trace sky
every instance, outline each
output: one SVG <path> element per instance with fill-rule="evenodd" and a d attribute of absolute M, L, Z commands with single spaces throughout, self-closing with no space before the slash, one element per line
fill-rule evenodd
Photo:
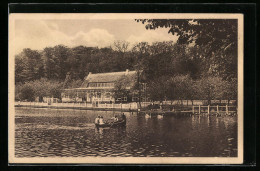
<path fill-rule="evenodd" d="M 105 47 L 113 45 L 114 41 L 121 40 L 129 42 L 131 46 L 139 42 L 145 41 L 151 44 L 152 43 L 158 41 L 172 41 L 176 42 L 177 37 L 172 35 L 173 34 L 168 34 L 168 29 L 164 28 L 153 30 L 146 30 L 144 24 L 137 22 L 132 19 L 101 19 L 97 20 L 83 19 L 16 19 L 15 22 L 15 39 L 14 44 L 16 53 L 20 53 L 24 48 L 30 48 L 34 50 L 42 50 L 46 47 L 50 47 L 61 44 L 71 47 L 79 46 L 80 45 L 94 47 Z"/>

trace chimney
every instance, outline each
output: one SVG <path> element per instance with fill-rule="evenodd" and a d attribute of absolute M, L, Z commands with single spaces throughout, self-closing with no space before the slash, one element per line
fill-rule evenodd
<path fill-rule="evenodd" d="M 125 75 L 128 75 L 129 71 L 129 69 L 126 69 L 126 71 Z"/>

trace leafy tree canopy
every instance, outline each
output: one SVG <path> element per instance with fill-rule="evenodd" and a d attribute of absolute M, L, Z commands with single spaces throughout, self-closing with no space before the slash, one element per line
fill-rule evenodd
<path fill-rule="evenodd" d="M 209 68 L 211 72 L 224 78 L 230 79 L 236 77 L 237 64 L 236 59 L 237 61 L 237 20 L 233 19 L 136 19 L 136 21 L 145 24 L 146 29 L 170 28 L 169 29 L 168 33 L 178 36 L 177 44 L 182 44 L 193 45 L 204 48 L 199 53 L 204 56 L 209 62 L 210 64 Z"/>

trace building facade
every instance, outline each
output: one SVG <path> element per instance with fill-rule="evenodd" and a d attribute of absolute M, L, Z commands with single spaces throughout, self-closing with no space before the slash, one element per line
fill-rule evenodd
<path fill-rule="evenodd" d="M 131 71 L 127 70 L 122 72 L 118 72 L 100 73 L 94 74 L 90 72 L 85 78 L 80 88 L 66 89 L 64 90 L 61 95 L 62 99 L 62 102 L 76 102 L 99 103 L 110 103 L 136 101 L 136 96 L 132 93 L 131 95 L 127 95 L 121 98 L 122 97 L 119 98 L 115 97 L 115 86 L 117 86 L 118 82 L 122 81 L 122 85 L 123 83 L 125 91 L 130 91 L 135 85 L 137 81 L 137 76 L 138 76 L 136 71 Z"/>

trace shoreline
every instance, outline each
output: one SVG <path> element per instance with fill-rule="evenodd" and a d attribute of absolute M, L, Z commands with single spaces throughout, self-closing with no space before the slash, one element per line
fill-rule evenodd
<path fill-rule="evenodd" d="M 34 105 L 36 106 L 32 105 L 15 105 L 15 107 L 20 107 L 37 108 L 42 108 L 59 109 L 66 109 L 83 110 L 90 110 L 107 111 L 117 111 L 132 112 L 136 112 L 139 110 L 134 109 L 114 108 L 107 108 L 91 107 L 83 107 L 75 106 L 77 107 L 67 106 L 42 106 Z"/>
<path fill-rule="evenodd" d="M 105 111 L 112 111 L 131 112 L 136 112 L 140 114 L 159 115 L 184 115 L 182 116 L 189 115 L 216 115 L 220 116 L 227 115 L 233 115 L 237 112 L 233 111 L 209 111 L 202 110 L 199 112 L 200 111 L 195 111 L 194 107 L 191 107 L 194 109 L 190 110 L 180 110 L 176 111 L 164 110 L 149 110 L 145 108 L 146 107 L 140 109 L 136 108 L 120 107 L 114 107 L 116 106 L 110 107 L 97 107 L 85 106 L 81 106 L 75 105 L 77 106 L 61 105 L 50 105 L 46 104 L 42 105 L 43 104 L 38 104 L 32 103 L 34 104 L 15 104 L 14 107 L 34 108 L 56 109 L 65 109 L 82 110 L 86 110 Z"/>

